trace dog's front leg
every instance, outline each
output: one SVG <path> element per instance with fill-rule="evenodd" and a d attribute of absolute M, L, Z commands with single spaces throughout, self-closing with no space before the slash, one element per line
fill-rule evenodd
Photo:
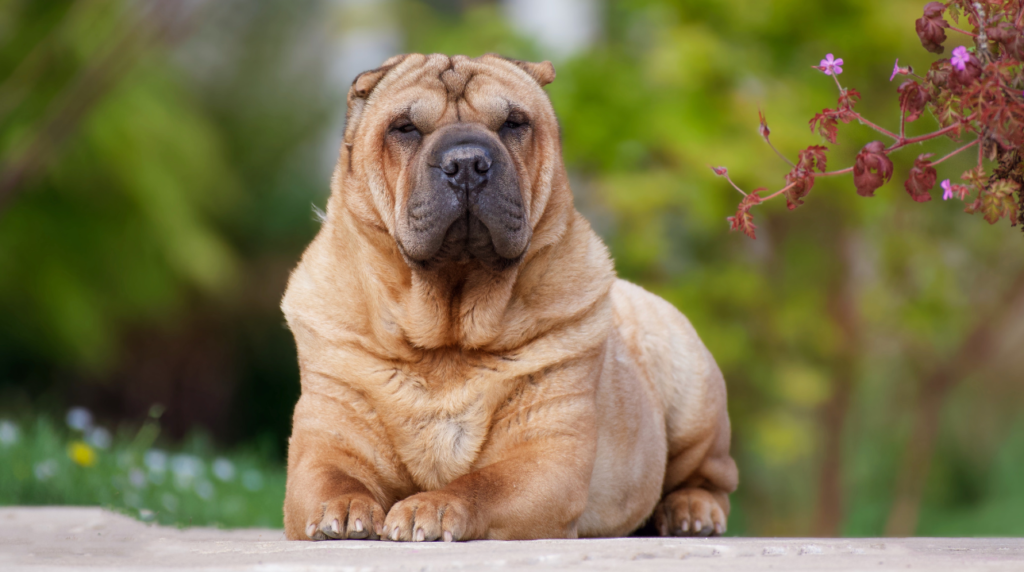
<path fill-rule="evenodd" d="M 576 368 L 567 368 L 558 375 L 550 376 L 536 384 L 528 382 L 518 399 L 502 408 L 494 418 L 488 440 L 477 462 L 478 469 L 455 479 L 442 489 L 418 493 L 395 504 L 388 513 L 384 524 L 383 537 L 392 540 L 417 541 L 441 540 L 577 538 L 577 521 L 586 507 L 596 453 L 595 404 L 593 389 L 577 377 L 575 381 L 564 379 L 582 373 Z"/>
<path fill-rule="evenodd" d="M 382 531 L 387 509 L 395 499 L 408 494 L 408 485 L 404 485 L 397 469 L 386 454 L 376 452 L 386 450 L 379 426 L 361 405 L 357 396 L 339 399 L 313 392 L 303 393 L 296 407 L 293 430 L 289 445 L 288 472 L 284 510 L 285 533 L 287 538 L 298 540 L 355 539 L 377 539 Z"/>

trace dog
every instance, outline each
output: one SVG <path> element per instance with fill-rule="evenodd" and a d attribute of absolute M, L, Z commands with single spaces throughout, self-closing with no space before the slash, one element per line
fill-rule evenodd
<path fill-rule="evenodd" d="M 297 345 L 301 384 L 289 445 L 284 522 L 287 539 L 383 539 L 405 541 L 603 537 L 627 535 L 646 524 L 660 535 L 722 535 L 739 474 L 731 456 L 725 382 L 715 361 L 685 317 L 668 302 L 616 277 L 607 248 L 575 208 L 561 153 L 558 121 L 543 87 L 556 77 L 551 62 L 529 63 L 490 54 L 479 57 L 410 54 L 395 57 L 356 78 L 349 92 L 346 128 L 323 225 L 291 275 L 281 306 Z"/>

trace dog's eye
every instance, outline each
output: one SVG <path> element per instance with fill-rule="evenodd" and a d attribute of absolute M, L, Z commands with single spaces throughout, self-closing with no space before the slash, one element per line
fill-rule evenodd
<path fill-rule="evenodd" d="M 400 133 L 408 133 L 417 132 L 418 130 L 414 124 L 410 122 L 406 122 L 397 125 L 392 128 L 392 131 Z"/>
<path fill-rule="evenodd" d="M 501 130 L 516 130 L 529 125 L 528 118 L 520 111 L 514 109 L 508 116 L 502 126 Z"/>

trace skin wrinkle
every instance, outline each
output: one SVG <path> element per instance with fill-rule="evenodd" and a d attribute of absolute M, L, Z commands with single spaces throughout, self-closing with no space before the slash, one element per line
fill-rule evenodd
<path fill-rule="evenodd" d="M 315 395 L 337 402 L 340 404 L 345 404 L 344 401 L 330 395 L 317 392 L 308 391 L 304 389 L 304 393 Z M 361 458 L 357 455 L 355 460 L 364 462 L 372 475 L 374 463 L 372 463 L 370 459 L 365 458 Z M 384 425 L 379 428 L 384 431 L 387 441 L 393 441 L 393 439 L 388 433 L 388 427 Z M 359 394 L 359 396 L 363 403 L 370 404 L 365 395 Z M 374 409 L 371 406 L 371 412 L 376 413 Z M 393 375 L 391 379 L 396 378 Z M 354 414 L 357 411 L 352 410 Z M 358 394 L 358 390 L 355 390 Z"/>
<path fill-rule="evenodd" d="M 721 501 L 724 515 L 736 468 L 729 457 L 723 381 L 717 368 L 694 367 L 703 347 L 678 311 L 648 303 L 656 297 L 616 279 L 605 247 L 574 208 L 560 152 L 557 120 L 540 85 L 554 77 L 550 64 L 412 54 L 391 60 L 392 69 L 356 79 L 361 91 L 349 95 L 351 117 L 334 176 L 325 224 L 292 276 L 282 307 L 296 339 L 303 387 L 290 444 L 284 521 L 288 538 L 306 538 L 306 526 L 361 519 L 369 531 L 389 526 L 404 540 L 413 539 L 419 527 L 432 539 L 446 529 L 455 539 L 611 536 L 628 533 L 652 514 L 672 525 L 690 516 L 691 507 Z M 489 269 L 475 259 L 428 264 L 410 263 L 401 237 L 408 220 L 431 221 L 426 212 L 409 213 L 429 145 L 453 122 L 488 130 L 518 181 L 519 194 L 497 193 L 490 202 L 503 231 L 530 230 L 518 261 L 500 270 Z M 686 487 L 661 498 L 667 474 L 718 491 L 711 501 Z M 415 139 L 389 136 L 399 111 L 423 133 Z M 680 443 L 713 443 L 686 475 L 696 451 L 677 448 Z M 503 132 L 505 121 L 518 109 L 529 125 Z M 609 335 L 627 329 L 640 335 Z"/>
<path fill-rule="evenodd" d="M 467 98 L 462 98 L 460 101 L 461 103 L 466 105 L 469 109 L 471 111 L 475 113 L 480 113 L 472 104 L 472 102 Z M 466 89 L 469 90 L 469 84 L 476 78 L 476 74 L 472 74 L 466 81 Z M 460 122 L 461 120 L 461 114 L 460 116 Z"/>

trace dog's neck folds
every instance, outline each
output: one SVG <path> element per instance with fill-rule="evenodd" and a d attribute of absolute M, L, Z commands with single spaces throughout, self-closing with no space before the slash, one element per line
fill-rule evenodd
<path fill-rule="evenodd" d="M 553 295 L 555 290 L 572 288 L 574 303 L 582 311 L 605 293 L 614 276 L 606 249 L 573 206 L 567 182 L 561 177 L 536 227 L 530 249 L 519 264 L 496 273 L 473 261 L 425 271 L 409 267 L 383 223 L 370 223 L 366 204 L 344 200 L 337 191 L 332 197 L 324 232 L 330 236 L 328 251 L 338 258 L 337 267 L 361 270 L 358 276 L 347 276 L 345 288 L 357 287 L 343 297 L 353 314 L 366 315 L 364 335 L 385 354 L 408 356 L 410 352 L 454 347 L 500 353 L 511 350 L 553 328 L 572 313 L 565 312 L 564 301 L 550 311 L 562 320 L 544 320 L 545 306 L 563 298 Z M 571 266 L 578 274 L 567 280 L 558 268 Z"/>

